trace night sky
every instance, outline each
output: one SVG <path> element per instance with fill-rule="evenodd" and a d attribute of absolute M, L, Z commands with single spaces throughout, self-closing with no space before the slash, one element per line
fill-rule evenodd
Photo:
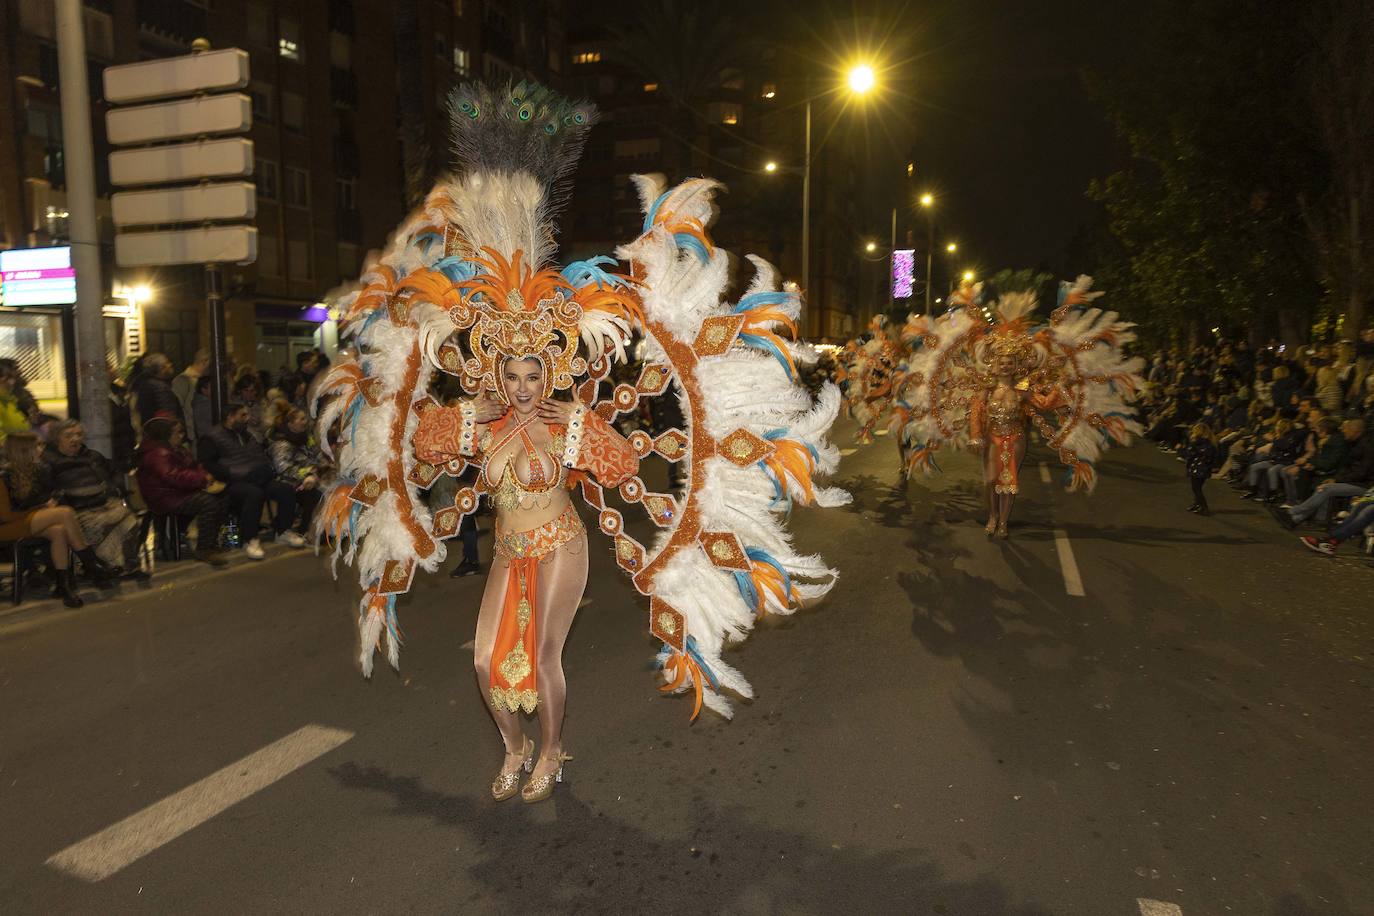
<path fill-rule="evenodd" d="M 1094 205 L 1084 196 L 1090 179 L 1107 175 L 1123 162 L 1125 153 L 1113 137 L 1101 105 L 1090 97 L 1080 73 L 1087 67 L 1104 73 L 1131 51 L 1125 3 L 1078 0 L 916 0 L 854 5 L 861 15 L 850 20 L 851 44 L 864 41 L 863 32 L 876 33 L 875 42 L 888 55 L 889 92 L 869 115 L 871 229 L 874 237 L 885 237 L 892 197 L 892 174 L 908 158 L 902 143 L 915 153 L 918 188 L 931 188 L 939 196 L 937 231 L 960 243 L 959 267 L 976 267 L 983 274 L 1000 269 L 1042 266 L 1078 269 L 1061 263 L 1070 239 L 1093 218 Z M 840 17 L 840 4 L 829 4 L 812 31 L 844 29 L 842 21 L 822 24 L 825 16 Z"/>

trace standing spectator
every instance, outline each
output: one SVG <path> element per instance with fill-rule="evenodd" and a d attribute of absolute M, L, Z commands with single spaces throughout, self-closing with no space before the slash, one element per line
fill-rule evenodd
<path fill-rule="evenodd" d="M 109 387 L 109 398 L 111 425 L 111 456 L 116 472 L 122 476 L 134 467 L 135 458 L 136 438 L 126 385 L 119 377 L 113 377 Z"/>
<path fill-rule="evenodd" d="M 1188 507 L 1188 511 L 1204 516 L 1211 515 L 1203 489 L 1206 482 L 1221 463 L 1221 456 L 1210 427 L 1204 423 L 1197 423 L 1191 428 L 1189 441 L 1178 451 L 1183 459 L 1195 501 Z"/>
<path fill-rule="evenodd" d="M 192 408 L 198 380 L 210 371 L 211 355 L 208 349 L 202 348 L 197 350 L 192 363 L 172 380 L 172 388 L 182 407 L 181 419 L 192 417 Z"/>
<path fill-rule="evenodd" d="M 61 598 L 66 607 L 81 607 L 83 603 L 76 593 L 76 583 L 69 564 L 69 552 L 81 559 L 84 572 L 100 586 L 106 586 L 111 572 L 99 559 L 83 535 L 75 513 L 70 507 L 59 506 L 51 499 L 46 470 L 40 459 L 42 445 L 35 434 L 25 431 L 9 434 L 4 443 L 5 466 L 0 473 L 0 540 L 13 541 L 29 537 L 38 537 L 49 541 L 50 564 L 57 576 L 52 596 Z"/>
<path fill-rule="evenodd" d="M 134 380 L 132 390 L 132 408 L 135 428 L 140 428 L 150 419 L 157 416 L 165 416 L 184 422 L 181 405 L 170 383 L 174 370 L 169 359 L 161 353 L 150 353 L 143 358 L 141 370 Z"/>
<path fill-rule="evenodd" d="M 241 404 L 232 401 L 226 408 L 224 420 L 199 439 L 197 446 L 201 462 L 216 478 L 227 483 L 227 494 L 231 508 L 237 513 L 245 555 L 257 561 L 265 556 L 259 538 L 262 507 L 269 500 L 276 505 L 274 527 L 277 541 L 295 547 L 305 546 L 304 538 L 290 529 L 295 518 L 297 503 L 295 488 L 277 479 L 270 459 L 264 447 L 248 430 L 248 410 Z"/>
<path fill-rule="evenodd" d="M 222 566 L 227 563 L 218 547 L 219 530 L 227 514 L 227 500 L 224 494 L 225 485 L 198 466 L 185 446 L 185 430 L 181 422 L 167 418 L 154 418 L 145 425 L 138 455 L 137 479 L 140 495 L 150 511 L 156 514 L 195 519 L 197 530 L 197 545 L 192 556 L 213 566 Z"/>
<path fill-rule="evenodd" d="M 0 443 L 9 433 L 26 432 L 30 429 L 29 419 L 21 407 L 15 392 L 19 376 L 4 365 L 0 365 Z"/>
<path fill-rule="evenodd" d="M 1284 365 L 1277 365 L 1272 372 L 1271 399 L 1274 406 L 1282 411 L 1290 406 L 1293 396 L 1299 392 L 1300 388 L 1299 382 L 1291 376 L 1289 368 Z"/>
<path fill-rule="evenodd" d="M 139 572 L 138 518 L 124 501 L 120 478 L 109 459 L 84 444 L 84 427 L 79 420 L 68 419 L 57 424 L 53 440 L 56 446 L 44 449 L 42 459 L 48 470 L 55 498 L 75 511 L 85 540 L 93 545 L 97 556 L 117 573 Z"/>
<path fill-rule="evenodd" d="M 308 530 L 315 510 L 322 496 L 322 478 L 327 468 L 325 458 L 311 439 L 309 419 L 304 411 L 294 408 L 279 413 L 277 426 L 272 430 L 268 450 L 278 480 L 294 488 L 298 509 L 294 532 L 304 538 Z"/>
<path fill-rule="evenodd" d="M 214 427 L 212 391 L 213 375 L 206 374 L 201 376 L 197 379 L 196 386 L 192 401 L 192 411 L 189 417 L 193 427 L 189 432 L 189 437 L 193 443 L 206 434 Z"/>
<path fill-rule="evenodd" d="M 1339 412 L 1343 405 L 1344 396 L 1340 381 L 1338 370 L 1329 364 L 1316 369 L 1315 378 L 1314 395 L 1326 413 L 1331 414 Z"/>

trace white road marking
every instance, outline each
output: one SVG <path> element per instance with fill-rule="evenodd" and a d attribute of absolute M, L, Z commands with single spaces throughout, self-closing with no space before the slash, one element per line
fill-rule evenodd
<path fill-rule="evenodd" d="M 1040 478 L 1043 483 L 1051 483 L 1052 477 L 1050 470 L 1047 464 L 1042 461 L 1039 465 L 1039 472 Z"/>
<path fill-rule="evenodd" d="M 348 741 L 354 736 L 352 732 L 310 724 L 50 857 L 45 864 L 83 880 L 95 883 L 112 875 L 146 855 Z"/>
<path fill-rule="evenodd" d="M 885 428 L 880 429 L 876 429 L 873 433 L 877 436 L 884 436 L 888 434 L 889 430 Z"/>
<path fill-rule="evenodd" d="M 847 457 L 856 453 L 858 448 L 848 448 L 846 449 L 841 449 L 839 454 L 843 457 Z"/>
<path fill-rule="evenodd" d="M 1138 897 L 1137 901 L 1141 916 L 1184 916 L 1181 907 L 1175 904 Z"/>
<path fill-rule="evenodd" d="M 1070 596 L 1083 597 L 1085 593 L 1078 568 L 1067 533 L 1061 529 L 1055 529 L 1054 533 L 1056 549 L 1060 563 L 1066 590 Z"/>

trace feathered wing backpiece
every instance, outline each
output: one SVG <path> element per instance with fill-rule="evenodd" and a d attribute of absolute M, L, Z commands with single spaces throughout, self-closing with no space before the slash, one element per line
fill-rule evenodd
<path fill-rule="evenodd" d="M 749 697 L 749 683 L 720 657 L 727 643 L 744 637 L 763 613 L 785 613 L 828 592 L 837 575 L 820 558 L 794 552 L 784 522 L 792 504 L 842 505 L 849 494 L 815 482 L 839 463 L 827 436 L 841 404 L 838 390 L 829 385 L 815 401 L 797 379 L 798 365 L 815 360 L 811 348 L 791 341 L 799 301 L 795 288 L 778 288 L 772 267 L 754 257 L 754 282 L 738 303 L 724 300 L 729 260 L 709 239 L 715 182 L 694 179 L 668 191 L 659 177 L 635 177 L 646 211 L 643 235 L 617 252 L 630 266 L 629 276 L 615 273 L 609 256 L 552 267 L 551 204 L 595 113 L 538 87 L 522 84 L 500 92 L 466 85 L 452 96 L 455 144 L 465 174 L 442 182 L 368 267 L 360 283 L 336 298 L 345 318 L 342 331 L 358 355 L 334 368 L 318 391 L 321 440 L 335 434 L 340 476 L 319 517 L 335 558 L 357 566 L 364 593 L 359 610 L 362 671 L 371 674 L 374 651 L 385 644 L 391 665 L 398 665 L 397 596 L 407 591 L 417 568 L 433 571 L 444 557 L 444 543 L 479 502 L 473 488 L 460 489 L 453 505 L 426 509 L 419 495 L 442 474 L 461 474 L 465 458 L 438 467 L 416 459 L 409 445 L 421 414 L 434 404 L 427 390 L 435 369 L 457 376 L 470 393 L 492 388 L 500 360 L 528 351 L 545 360 L 548 390 L 574 388 L 578 400 L 607 420 L 652 397 L 679 397 L 686 427 L 658 435 L 634 432 L 629 442 L 641 459 L 651 453 L 688 466 L 687 487 L 679 494 L 650 492 L 637 475 L 617 487 L 621 498 L 642 508 L 660 531 L 649 547 L 632 538 L 597 482 L 584 476 L 577 485 L 613 545 L 615 560 L 649 601 L 649 630 L 664 643 L 659 658 L 667 691 L 695 691 L 695 714 L 705 705 L 729 716 L 724 689 Z M 618 385 L 599 401 L 602 385 L 633 331 L 645 336 L 646 362 L 635 384 Z"/>
<path fill-rule="evenodd" d="M 1071 470 L 1070 489 L 1091 489 L 1097 480 L 1093 465 L 1111 444 L 1126 444 L 1142 431 L 1129 404 L 1141 387 L 1140 360 L 1124 357 L 1121 347 L 1135 339 L 1131 324 L 1089 305 L 1103 293 L 1091 291 L 1091 277 L 1081 276 L 1073 283 L 1061 283 L 1058 305 L 1047 325 L 1031 325 L 1036 303 L 1032 294 L 1010 293 L 997 302 L 995 320 L 989 320 L 981 308 L 981 293 L 975 286 L 962 290 L 954 299 L 962 306 L 937 319 L 913 319 L 903 333 L 914 346 L 906 365 L 904 393 L 911 415 L 903 434 L 910 447 L 910 464 L 928 471 L 936 467 L 933 456 L 942 444 L 967 445 L 971 438 L 969 408 L 979 389 L 989 386 L 989 355 L 1002 344 L 1019 353 L 1027 386 L 1041 392 L 1029 417 L 1045 441 Z"/>

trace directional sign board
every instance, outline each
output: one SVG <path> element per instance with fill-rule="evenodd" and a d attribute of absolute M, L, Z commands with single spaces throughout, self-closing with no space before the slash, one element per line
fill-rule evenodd
<path fill-rule="evenodd" d="M 134 107 L 111 109 L 106 116 L 107 137 L 113 145 L 129 145 L 209 135 L 246 132 L 251 126 L 251 98 L 244 94 L 234 93 L 193 98 Z"/>
<path fill-rule="evenodd" d="M 163 266 L 181 264 L 247 263 L 255 260 L 257 252 L 257 229 L 249 226 L 221 226 L 215 227 L 168 231 L 121 233 L 116 236 L 115 243 L 116 263 L 120 266 Z"/>
<path fill-rule="evenodd" d="M 111 180 L 119 187 L 144 186 L 141 190 L 117 192 L 112 199 L 117 264 L 121 266 L 161 266 L 179 264 L 247 263 L 256 260 L 257 238 L 251 223 L 256 214 L 256 190 L 251 182 L 213 179 L 247 178 L 253 171 L 253 143 L 245 138 L 215 136 L 244 133 L 252 127 L 251 97 L 237 90 L 248 85 L 250 56 L 242 49 L 225 49 L 106 68 L 104 75 L 106 99 L 115 105 L 106 115 L 107 137 L 113 146 L 141 148 L 115 150 L 110 157 Z M 140 227 L 157 227 L 156 231 L 139 231 Z"/>
<path fill-rule="evenodd" d="M 255 185 L 245 182 L 227 182 L 186 187 L 117 192 L 111 198 L 113 221 L 117 227 L 219 221 L 251 220 L 256 214 Z"/>
<path fill-rule="evenodd" d="M 209 92 L 227 91 L 246 87 L 249 81 L 249 54 L 241 49 L 231 48 L 177 57 L 145 61 L 106 68 L 104 72 L 104 96 L 107 102 L 118 105 Z"/>
<path fill-rule="evenodd" d="M 234 178 L 252 176 L 254 161 L 254 144 L 250 139 L 236 138 L 201 141 L 113 151 L 109 158 L 111 182 L 118 186 L 124 186 L 191 181 L 207 178 Z"/>

